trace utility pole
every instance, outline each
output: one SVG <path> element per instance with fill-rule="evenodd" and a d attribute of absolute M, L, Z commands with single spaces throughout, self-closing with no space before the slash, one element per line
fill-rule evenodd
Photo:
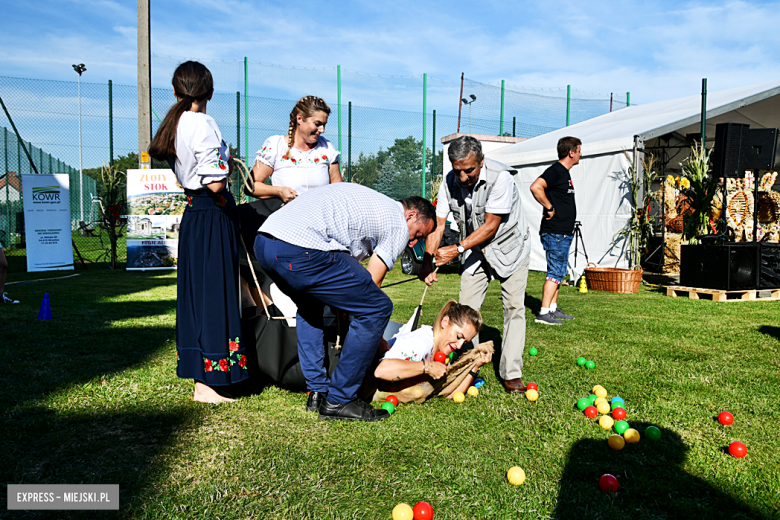
<path fill-rule="evenodd" d="M 137 0 L 137 62 L 138 126 L 139 169 L 150 168 L 151 162 L 148 155 L 148 151 L 152 138 L 151 82 L 151 72 L 150 67 L 151 63 L 150 40 L 150 0 Z"/>

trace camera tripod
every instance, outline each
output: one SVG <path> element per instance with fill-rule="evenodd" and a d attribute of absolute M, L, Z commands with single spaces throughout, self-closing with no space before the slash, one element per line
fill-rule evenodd
<path fill-rule="evenodd" d="M 576 269 L 577 256 L 580 242 L 582 242 L 582 248 L 584 256 L 586 261 L 586 266 L 589 261 L 581 231 L 581 221 L 575 221 L 574 226 L 574 241 L 575 245 L 574 252 L 574 263 L 573 265 Z"/>

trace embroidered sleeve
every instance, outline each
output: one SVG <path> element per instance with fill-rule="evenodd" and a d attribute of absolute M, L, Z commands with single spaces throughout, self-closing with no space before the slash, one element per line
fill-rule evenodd
<path fill-rule="evenodd" d="M 326 146 L 326 150 L 322 158 L 323 160 L 327 160 L 328 164 L 334 164 L 339 162 L 340 158 L 340 152 L 336 150 L 331 142 L 323 138 L 320 139 L 325 140 Z"/>
<path fill-rule="evenodd" d="M 275 169 L 277 156 L 279 147 L 284 144 L 284 140 L 278 136 L 272 136 L 265 141 L 261 149 L 256 152 L 256 163 L 259 162 L 268 166 L 273 169 Z"/>
<path fill-rule="evenodd" d="M 229 175 L 228 160 L 230 159 L 228 147 L 222 139 L 218 128 L 213 120 L 197 118 L 193 121 L 198 125 L 194 128 L 192 146 L 196 162 L 196 173 L 200 179 L 200 183 L 204 186 L 213 182 L 225 179 Z"/>

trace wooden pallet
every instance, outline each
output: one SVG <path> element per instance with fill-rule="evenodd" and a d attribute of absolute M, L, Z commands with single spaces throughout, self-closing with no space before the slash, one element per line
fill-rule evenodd
<path fill-rule="evenodd" d="M 720 302 L 747 301 L 769 301 L 780 300 L 780 289 L 760 290 L 733 290 L 729 291 L 725 290 L 685 287 L 681 286 L 667 286 L 667 296 L 676 297 L 680 297 L 687 293 L 689 299 L 699 300 L 704 296 L 709 296 L 709 300 Z"/>

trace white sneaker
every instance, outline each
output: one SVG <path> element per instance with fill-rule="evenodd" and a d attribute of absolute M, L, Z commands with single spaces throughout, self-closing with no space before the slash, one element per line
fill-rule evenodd
<path fill-rule="evenodd" d="M 554 316 L 552 312 L 550 312 L 543 314 L 538 314 L 534 322 L 549 325 L 562 325 L 564 322 L 558 319 Z"/>
<path fill-rule="evenodd" d="M 11 304 L 17 304 L 20 302 L 17 300 L 15 300 L 9 297 L 8 297 L 6 292 L 2 292 L 2 303 Z"/>

